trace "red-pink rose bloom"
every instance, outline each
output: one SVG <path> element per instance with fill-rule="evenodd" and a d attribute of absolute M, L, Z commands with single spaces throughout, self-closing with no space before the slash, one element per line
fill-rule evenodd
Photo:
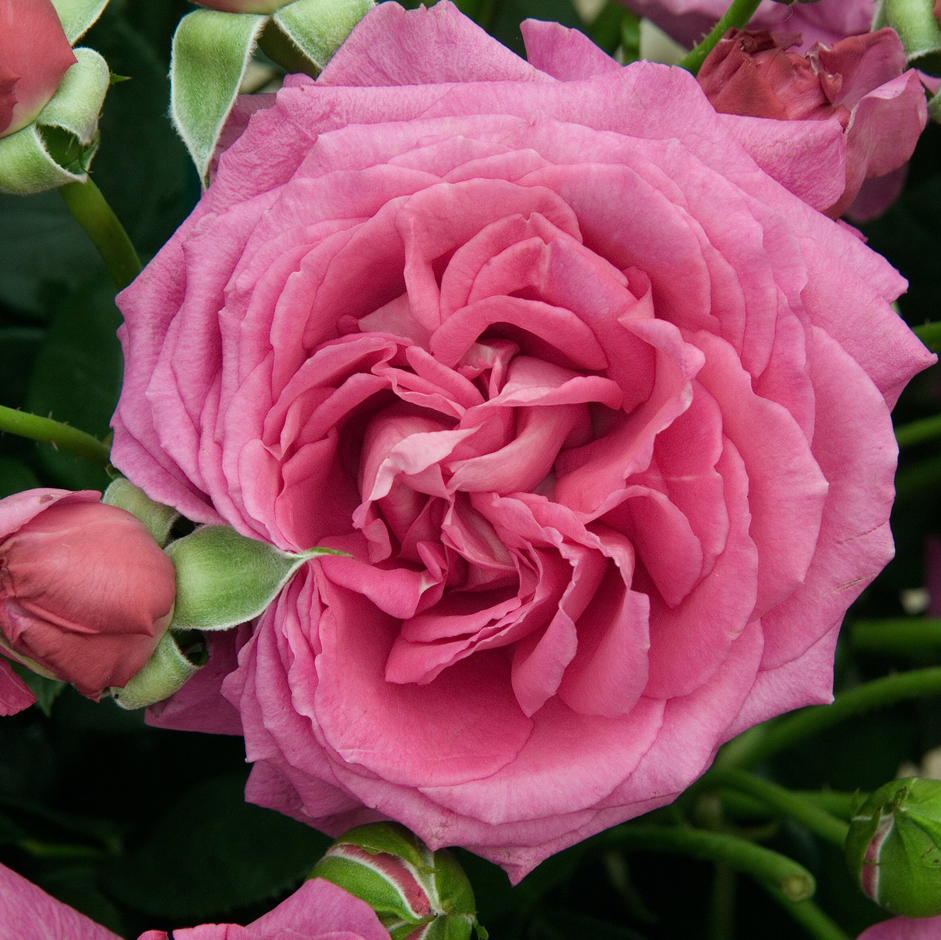
<path fill-rule="evenodd" d="M 294 1 L 292 0 L 191 0 L 202 6 L 212 8 L 219 11 L 232 13 L 269 14 Z"/>
<path fill-rule="evenodd" d="M 0 500 L 0 652 L 38 667 L 57 678 L 73 683 L 82 694 L 96 699 L 106 687 L 125 685 L 148 661 L 170 620 L 176 593 L 174 565 L 140 520 L 122 509 L 99 503 L 100 494 L 93 491 L 72 492 L 52 489 L 33 489 Z"/>
<path fill-rule="evenodd" d="M 228 677 L 220 667 L 182 690 L 195 707 L 163 710 L 178 727 L 229 726 L 236 713 L 218 698 L 218 686 L 237 709 L 253 769 L 247 796 L 333 833 L 387 816 L 405 823 L 433 847 L 463 844 L 521 876 L 548 854 L 671 800 L 707 768 L 719 744 L 746 727 L 792 707 L 830 700 L 833 647 L 844 610 L 893 554 L 888 522 L 897 449 L 888 412 L 908 378 L 934 360 L 889 307 L 905 282 L 850 229 L 829 220 L 766 174 L 729 129 L 747 121 L 750 150 L 812 202 L 830 205 L 844 188 L 845 147 L 838 123 L 761 121 L 717 114 L 689 72 L 643 62 L 622 69 L 578 32 L 531 21 L 523 25 L 531 63 L 517 58 L 446 3 L 410 12 L 391 2 L 368 13 L 316 83 L 298 76 L 247 120 L 198 208 L 121 299 L 126 372 L 115 424 L 114 462 L 151 495 L 198 521 L 221 521 L 291 551 L 321 544 L 350 553 L 308 563 L 260 619 Z M 235 638 L 225 638 L 212 653 L 233 664 Z"/>
<path fill-rule="evenodd" d="M 76 60 L 51 0 L 0 0 L 0 138 L 14 133 L 32 122 L 56 91 L 65 73 Z"/>
<path fill-rule="evenodd" d="M 802 39 L 801 45 L 804 50 L 817 41 L 829 45 L 845 37 L 869 32 L 873 19 L 875 0 L 821 0 L 789 4 L 764 0 L 748 24 L 751 29 L 773 29 L 801 33 Z M 699 42 L 711 29 L 729 7 L 729 0 L 620 0 L 628 9 L 648 18 L 677 41 L 689 48 Z"/>
<path fill-rule="evenodd" d="M 729 31 L 705 60 L 698 75 L 699 82 L 718 112 L 781 120 L 835 120 L 845 129 L 847 150 L 846 187 L 834 205 L 827 208 L 827 214 L 835 218 L 849 209 L 866 181 L 893 175 L 894 186 L 884 191 L 880 204 L 868 203 L 866 213 L 849 211 L 857 222 L 881 213 L 899 194 L 905 175 L 894 172 L 904 169 L 927 122 L 927 105 L 921 81 L 915 69 L 906 70 L 905 50 L 896 32 L 890 28 L 841 40 L 830 49 L 816 44 L 805 56 L 787 49 L 795 44 L 798 37 L 759 32 Z"/>
<path fill-rule="evenodd" d="M 939 940 L 941 936 L 941 917 L 936 917 L 912 919 L 901 916 L 879 923 L 867 929 L 859 936 L 858 940 Z"/>
<path fill-rule="evenodd" d="M 228 924 L 208 924 L 172 931 L 173 940 L 281 940 L 286 937 L 296 940 L 389 940 L 389 935 L 370 906 L 330 882 L 315 879 L 306 882 L 292 895 L 271 911 L 247 926 Z M 54 898 L 12 870 L 0 865 L 0 937 L 22 940 L 121 940 L 117 935 Z M 150 930 L 141 935 L 139 940 L 169 940 L 166 931 Z"/>

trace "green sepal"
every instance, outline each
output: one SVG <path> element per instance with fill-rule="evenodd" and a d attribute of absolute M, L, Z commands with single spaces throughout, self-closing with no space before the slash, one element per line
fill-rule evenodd
<path fill-rule="evenodd" d="M 882 8 L 886 24 L 895 29 L 904 45 L 908 64 L 935 74 L 941 73 L 941 25 L 934 14 L 933 0 L 885 0 Z"/>
<path fill-rule="evenodd" d="M 67 71 L 56 92 L 45 106 L 36 119 L 36 123 L 41 126 L 61 128 L 73 136 L 85 147 L 91 144 L 97 134 L 99 117 L 105 95 L 110 85 L 110 72 L 107 64 L 100 54 L 89 48 L 78 48 L 73 50 L 77 60 Z"/>
<path fill-rule="evenodd" d="M 909 917 L 927 917 L 941 914 L 941 781 L 914 778 L 891 781 L 873 793 L 853 818 L 846 843 L 846 855 L 851 872 L 861 880 L 864 890 L 871 898 L 891 912 Z"/>
<path fill-rule="evenodd" d="M 428 871 L 432 870 L 429 850 L 425 846 L 420 844 L 416 836 L 403 826 L 394 823 L 382 822 L 356 827 L 346 832 L 337 842 L 354 845 L 373 855 L 388 854 L 404 859 L 416 868 Z"/>
<path fill-rule="evenodd" d="M 311 877 L 324 877 L 370 904 L 394 940 L 404 940 L 413 936 L 426 940 L 467 940 L 475 929 L 480 940 L 486 940 L 488 932 L 477 923 L 475 901 L 470 883 L 454 856 L 444 849 L 433 852 L 411 832 L 399 824 L 383 822 L 356 827 L 337 839 L 311 873 Z M 409 906 L 406 883 L 419 888 L 426 897 L 431 914 L 423 916 Z M 374 866 L 366 856 L 356 857 L 355 849 L 378 858 Z"/>
<path fill-rule="evenodd" d="M 78 61 L 68 71 L 56 92 L 32 124 L 7 137 L 0 139 L 0 192 L 22 195 L 29 195 L 76 182 L 87 182 L 87 169 L 98 147 L 97 120 L 109 82 L 109 71 L 104 59 L 94 50 L 81 48 L 74 51 Z"/>
<path fill-rule="evenodd" d="M 391 882 L 381 873 L 356 860 L 328 854 L 317 863 L 312 872 L 312 877 L 318 877 L 330 881 L 369 904 L 384 921 L 389 920 L 394 924 L 404 923 L 410 925 L 410 931 L 424 923 L 430 923 L 434 917 L 416 918 L 402 902 L 401 894 Z"/>
<path fill-rule="evenodd" d="M 178 691 L 195 673 L 200 668 L 182 650 L 172 632 L 167 629 L 149 660 L 139 672 L 135 674 L 123 688 L 114 687 L 110 689 L 111 696 L 118 705 L 127 710 L 139 709 L 163 700 Z"/>
<path fill-rule="evenodd" d="M 85 182 L 87 175 L 70 172 L 58 164 L 49 153 L 35 122 L 15 133 L 0 140 L 0 192 L 21 195 L 29 195 L 56 188 L 71 182 Z"/>
<path fill-rule="evenodd" d="M 173 508 L 152 500 L 139 488 L 123 477 L 118 477 L 107 487 L 100 502 L 123 509 L 138 518 L 148 529 L 162 549 L 166 544 L 174 524 L 181 515 Z"/>
<path fill-rule="evenodd" d="M 61 22 L 66 36 L 70 44 L 74 44 L 97 20 L 107 5 L 108 0 L 52 0 L 54 6 Z"/>
<path fill-rule="evenodd" d="M 454 856 L 446 850 L 440 850 L 435 853 L 434 880 L 438 896 L 446 913 L 450 915 L 468 915 L 473 918 L 476 912 L 476 904 L 471 883 Z"/>
<path fill-rule="evenodd" d="M 374 0 L 297 0 L 272 14 L 272 21 L 312 65 L 317 70 L 322 70 L 357 24 L 374 5 Z"/>
<path fill-rule="evenodd" d="M 940 91 L 930 98 L 928 104 L 928 109 L 929 115 L 934 122 L 941 123 L 941 89 Z"/>
<path fill-rule="evenodd" d="M 262 15 L 225 13 L 207 9 L 201 9 L 183 16 L 173 37 L 170 74 L 171 88 L 170 116 L 205 184 L 210 161 L 226 119 L 232 107 L 245 72 L 267 18 Z"/>
<path fill-rule="evenodd" d="M 227 525 L 205 525 L 186 536 L 170 543 L 166 549 L 176 568 L 177 593 L 175 610 L 171 626 L 173 630 L 215 630 L 233 627 L 260 616 L 299 567 L 312 558 L 324 554 L 341 555 L 346 553 L 318 548 L 295 554 L 282 551 L 267 543 L 243 536 Z"/>

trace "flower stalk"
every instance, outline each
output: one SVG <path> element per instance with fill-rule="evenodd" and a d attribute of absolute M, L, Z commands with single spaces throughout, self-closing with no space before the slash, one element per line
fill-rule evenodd
<path fill-rule="evenodd" d="M 0 405 L 0 432 L 7 432 L 38 441 L 50 443 L 55 447 L 100 465 L 107 466 L 110 461 L 110 448 L 92 435 L 63 423 L 54 420 Z"/>
<path fill-rule="evenodd" d="M 99 189 L 92 180 L 82 183 L 72 183 L 62 186 L 58 190 L 70 211 L 88 235 L 101 256 L 114 283 L 119 290 L 126 288 L 143 269 L 136 251 L 126 231 Z"/>
<path fill-rule="evenodd" d="M 904 699 L 941 694 L 941 666 L 887 676 L 864 684 L 839 694 L 831 705 L 812 706 L 796 712 L 769 725 L 758 726 L 731 742 L 717 757 L 717 766 L 753 767 L 809 736 L 832 726 L 848 718 Z"/>
<path fill-rule="evenodd" d="M 716 767 L 705 775 L 699 786 L 729 788 L 744 793 L 757 799 L 779 813 L 790 817 L 821 838 L 841 848 L 845 842 L 849 827 L 847 823 L 838 819 L 825 810 L 784 787 L 745 771 L 732 767 Z"/>
<path fill-rule="evenodd" d="M 736 29 L 745 27 L 760 5 L 760 0 L 734 0 L 729 7 L 707 36 L 684 57 L 677 64 L 695 75 L 708 55 L 729 29 Z"/>
<path fill-rule="evenodd" d="M 685 855 L 702 860 L 725 864 L 733 869 L 750 875 L 794 902 L 811 897 L 815 890 L 815 882 L 810 872 L 790 858 L 736 836 L 683 826 L 669 827 L 627 824 L 608 831 L 600 837 L 606 846 L 636 851 L 654 851 Z"/>

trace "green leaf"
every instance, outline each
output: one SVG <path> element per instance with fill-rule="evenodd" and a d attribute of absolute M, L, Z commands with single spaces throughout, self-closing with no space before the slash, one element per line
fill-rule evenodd
<path fill-rule="evenodd" d="M 99 17 L 107 4 L 109 0 L 51 0 L 58 14 L 67 38 L 70 44 L 74 44 L 95 22 Z"/>
<path fill-rule="evenodd" d="M 309 827 L 274 812 L 246 803 L 243 796 L 244 776 L 217 777 L 188 790 L 163 818 L 157 821 L 149 837 L 140 848 L 105 868 L 104 888 L 119 901 L 153 917 L 201 920 L 211 915 L 263 901 L 301 881 L 331 840 Z"/>
<path fill-rule="evenodd" d="M 48 284 L 56 282 L 71 292 L 88 279 L 90 273 L 103 268 L 96 250 L 56 192 L 41 192 L 27 199 L 14 195 L 5 195 L 0 192 L 0 300 L 22 312 L 37 316 L 45 316 L 48 306 Z M 23 399 L 17 399 L 6 404 L 21 404 Z M 21 361 L 18 356 L 14 368 L 19 368 Z"/>
<path fill-rule="evenodd" d="M 122 320 L 114 304 L 114 288 L 104 274 L 76 293 L 64 296 L 58 304 L 48 333 L 38 352 L 26 402 L 26 409 L 40 415 L 50 416 L 103 439 L 109 434 L 109 423 L 119 395 L 123 368 L 120 347 L 114 332 Z M 56 450 L 47 444 L 38 448 L 42 463 L 59 484 L 70 489 L 105 489 L 110 479 L 101 467 Z"/>
<path fill-rule="evenodd" d="M 359 21 L 374 6 L 374 0 L 297 0 L 273 13 L 272 20 L 318 71 L 322 70 Z"/>
<path fill-rule="evenodd" d="M 587 940 L 644 940 L 643 936 L 634 931 L 593 917 L 561 909 L 547 909 L 539 912 L 532 921 L 528 935 L 528 940 Z"/>
<path fill-rule="evenodd" d="M 225 629 L 249 621 L 263 612 L 290 578 L 307 560 L 320 554 L 343 554 L 324 549 L 315 549 L 299 554 L 284 552 L 269 544 L 243 536 L 230 527 L 222 525 L 206 525 L 169 544 L 166 549 L 176 568 L 177 598 L 171 628 L 175 630 L 204 630 Z"/>
<path fill-rule="evenodd" d="M 14 670 L 36 697 L 36 704 L 47 717 L 51 714 L 52 704 L 69 683 L 63 681 L 47 677 L 34 672 L 22 664 L 12 664 Z"/>
<path fill-rule="evenodd" d="M 193 160 L 201 178 L 205 180 L 209 163 L 225 121 L 233 104 L 246 69 L 266 20 L 264 16 L 222 13 L 214 10 L 202 9 L 190 13 L 181 20 L 173 39 L 170 75 L 171 79 L 171 117 Z"/>
<path fill-rule="evenodd" d="M 10 457 L 0 457 L 0 499 L 15 493 L 40 486 L 40 482 L 31 469 L 17 459 Z"/>

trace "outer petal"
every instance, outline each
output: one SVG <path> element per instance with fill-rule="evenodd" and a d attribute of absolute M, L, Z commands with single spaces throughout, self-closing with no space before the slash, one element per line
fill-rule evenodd
<path fill-rule="evenodd" d="M 52 937 L 73 940 L 121 940 L 115 934 L 47 894 L 38 887 L 4 866 L 0 866 L 0 927 L 10 937 L 19 940 L 48 940 Z"/>

